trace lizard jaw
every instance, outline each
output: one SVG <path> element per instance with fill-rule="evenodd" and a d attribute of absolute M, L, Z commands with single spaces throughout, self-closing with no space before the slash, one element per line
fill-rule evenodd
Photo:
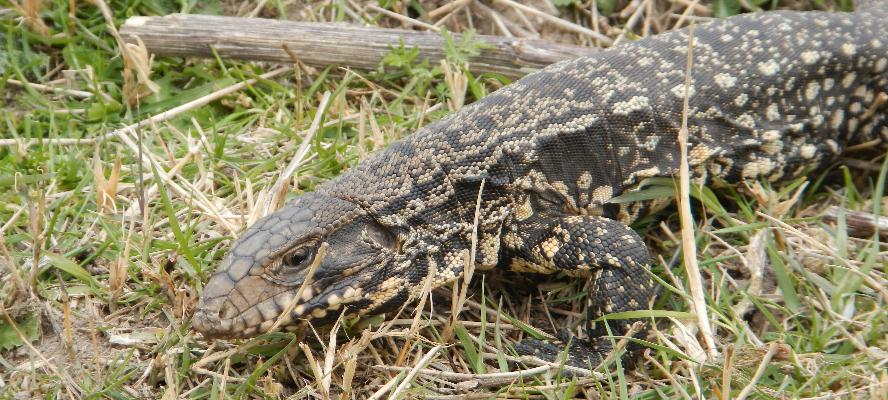
<path fill-rule="evenodd" d="M 219 272 L 212 277 L 205 288 L 192 322 L 192 327 L 207 337 L 228 338 L 245 337 L 269 330 L 286 306 L 286 300 L 293 297 L 287 293 L 291 288 L 268 281 L 259 276 L 246 276 L 235 283 L 225 272 Z M 257 299 L 257 294 L 266 298 Z M 250 298 L 248 293 L 255 293 Z"/>
<path fill-rule="evenodd" d="M 290 331 L 298 329 L 302 322 L 312 319 L 323 321 L 336 318 L 341 307 L 360 300 L 363 293 L 359 287 L 335 285 L 338 287 L 322 290 L 313 286 L 306 287 L 302 292 L 299 299 L 295 298 L 299 287 L 278 284 L 259 276 L 248 276 L 233 285 L 225 273 L 218 273 L 211 278 L 206 287 L 192 321 L 192 327 L 207 338 L 243 338 L 269 332 L 279 319 L 281 328 Z M 241 293 L 261 293 L 265 299 L 248 298 Z"/>

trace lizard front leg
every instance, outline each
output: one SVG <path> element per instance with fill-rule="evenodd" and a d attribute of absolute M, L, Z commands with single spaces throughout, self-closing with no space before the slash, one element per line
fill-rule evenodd
<path fill-rule="evenodd" d="M 598 216 L 570 216 L 545 218 L 535 216 L 526 220 L 515 222 L 508 226 L 505 240 L 508 267 L 519 272 L 551 273 L 561 271 L 578 276 L 589 276 L 591 281 L 588 299 L 589 343 L 583 343 L 573 340 L 568 363 L 581 367 L 596 366 L 611 350 L 611 340 L 603 323 L 595 324 L 595 320 L 606 314 L 643 309 L 648 309 L 655 295 L 655 286 L 648 272 L 650 259 L 647 249 L 639 235 L 621 222 Z M 544 359 L 554 360 L 562 348 L 547 343 L 531 340 L 522 342 L 517 349 L 521 354 L 530 352 Z M 626 334 L 635 320 L 608 320 L 611 335 L 618 336 Z"/>

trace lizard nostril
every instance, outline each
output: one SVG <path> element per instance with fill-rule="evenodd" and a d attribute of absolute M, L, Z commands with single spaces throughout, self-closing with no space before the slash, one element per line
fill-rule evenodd
<path fill-rule="evenodd" d="M 240 314 L 240 310 L 230 301 L 225 301 L 220 308 L 219 313 L 220 318 L 226 319 L 230 319 L 235 317 Z"/>

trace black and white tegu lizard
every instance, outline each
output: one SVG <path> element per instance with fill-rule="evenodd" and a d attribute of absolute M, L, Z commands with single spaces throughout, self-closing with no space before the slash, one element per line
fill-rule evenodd
<path fill-rule="evenodd" d="M 592 279 L 588 296 L 589 320 L 608 313 L 649 308 L 655 293 L 645 243 L 626 225 L 648 211 L 650 203 L 615 204 L 608 200 L 636 188 L 644 178 L 677 176 L 680 155 L 677 140 L 684 102 L 688 30 L 680 30 L 627 43 L 589 57 L 558 63 L 528 76 L 372 155 L 355 167 L 254 224 L 239 238 L 205 289 L 192 326 L 209 337 L 244 337 L 267 331 L 291 302 L 292 311 L 282 316 L 284 328 L 293 328 L 304 318 L 324 323 L 337 318 L 345 306 L 349 314 L 377 314 L 396 309 L 418 296 L 428 278 L 435 288 L 453 281 L 463 274 L 465 253 L 471 246 L 476 200 L 481 192 L 476 264 L 480 268 L 508 268 L 516 271 L 547 274 L 560 271 Z M 789 179 L 835 161 L 846 146 L 888 136 L 888 121 L 880 105 L 888 89 L 888 4 L 877 2 L 855 13 L 769 12 L 738 16 L 697 26 L 689 92 L 689 165 L 695 182 Z M 329 250 L 300 299 L 293 299 L 323 242 Z M 628 330 L 628 321 L 611 322 L 611 334 L 620 335 Z M 602 348 L 602 338 L 592 335 L 592 348 Z"/>

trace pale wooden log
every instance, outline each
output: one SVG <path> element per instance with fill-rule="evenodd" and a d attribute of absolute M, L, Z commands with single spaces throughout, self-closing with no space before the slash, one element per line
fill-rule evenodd
<path fill-rule="evenodd" d="M 320 23 L 184 14 L 174 14 L 160 17 L 130 17 L 119 30 L 126 41 L 135 42 L 135 36 L 143 41 L 150 52 L 160 56 L 213 57 L 212 48 L 222 57 L 257 61 L 292 62 L 291 58 L 283 48 L 284 43 L 304 64 L 320 67 L 339 65 L 361 70 L 374 70 L 386 54 L 403 40 L 406 47 L 420 49 L 421 57 L 426 58 L 435 65 L 445 57 L 443 37 L 441 33 L 359 26 L 341 23 Z M 470 68 L 474 73 L 494 72 L 514 79 L 558 61 L 596 53 L 596 49 L 555 43 L 537 39 L 523 39 L 484 35 L 476 35 L 479 40 L 492 46 L 470 61 Z M 459 34 L 453 34 L 458 41 Z"/>
<path fill-rule="evenodd" d="M 877 216 L 871 213 L 848 210 L 843 210 L 845 215 L 846 224 L 849 236 L 863 238 L 869 238 L 877 231 L 882 238 L 888 236 L 888 217 L 881 216 Z M 822 216 L 826 221 L 834 223 L 838 221 L 838 217 L 840 210 L 837 206 L 830 206 Z"/>

